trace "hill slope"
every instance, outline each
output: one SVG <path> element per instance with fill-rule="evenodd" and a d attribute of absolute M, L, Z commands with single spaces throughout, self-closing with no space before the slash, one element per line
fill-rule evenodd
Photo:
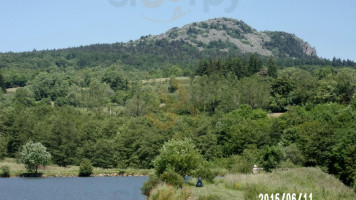
<path fill-rule="evenodd" d="M 185 41 L 201 50 L 214 46 L 223 51 L 227 51 L 231 48 L 237 48 L 243 53 L 256 53 L 265 56 L 296 57 L 298 58 L 303 57 L 316 57 L 317 55 L 315 48 L 313 48 L 306 42 L 292 34 L 281 32 L 273 32 L 269 31 L 263 32 L 259 32 L 242 21 L 226 18 L 218 18 L 196 23 L 188 24 L 179 29 L 180 28 L 174 28 L 161 35 L 149 37 L 155 41 L 165 39 L 169 41 L 177 41 L 181 40 Z"/>
<path fill-rule="evenodd" d="M 153 36 L 144 36 L 137 40 L 125 43 L 103 44 L 96 44 L 85 46 L 56 50 L 36 51 L 20 53 L 4 53 L 0 54 L 0 68 L 16 67 L 27 68 L 46 68 L 52 66 L 81 68 L 99 66 L 107 66 L 121 64 L 130 68 L 134 67 L 140 70 L 149 70 L 162 68 L 162 66 L 169 66 L 177 64 L 184 68 L 190 68 L 196 65 L 198 60 L 222 57 L 234 56 L 252 53 L 256 53 L 265 56 L 272 56 L 285 59 L 296 60 L 300 59 L 310 61 L 320 61 L 317 56 L 316 50 L 301 39 L 292 34 L 281 32 L 259 32 L 254 29 L 243 22 L 238 20 L 225 18 L 218 18 L 186 25 L 181 28 L 174 28 L 161 35 Z"/>

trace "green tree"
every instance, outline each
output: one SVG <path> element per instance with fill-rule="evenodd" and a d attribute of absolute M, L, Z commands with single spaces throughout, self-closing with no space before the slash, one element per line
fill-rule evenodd
<path fill-rule="evenodd" d="M 114 143 L 108 140 L 99 140 L 95 146 L 94 147 L 92 146 L 91 148 L 94 148 L 94 155 L 92 159 L 91 159 L 94 166 L 98 167 L 107 168 L 112 168 L 116 167 L 117 163 L 117 158 L 116 154 L 115 147 Z"/>
<path fill-rule="evenodd" d="M 195 145 L 193 144 L 192 140 L 188 139 L 181 140 L 171 140 L 165 143 L 160 151 L 160 155 L 155 158 L 154 163 L 155 168 L 157 176 L 161 174 L 168 170 L 172 170 L 182 176 L 189 174 L 191 174 L 193 170 L 197 169 L 200 165 L 202 163 L 203 159 L 200 153 L 195 149 Z"/>
<path fill-rule="evenodd" d="M 348 131 L 343 133 L 344 137 L 341 139 L 340 143 L 335 146 L 332 151 L 332 155 L 330 161 L 331 159 L 329 170 L 330 173 L 334 174 L 346 184 L 350 186 L 353 182 L 356 175 L 356 131 Z"/>
<path fill-rule="evenodd" d="M 170 77 L 168 91 L 171 93 L 173 93 L 177 90 L 179 89 L 179 82 L 175 79 L 177 78 L 172 77 L 171 79 Z"/>
<path fill-rule="evenodd" d="M 270 147 L 267 147 L 265 151 L 262 153 L 261 162 L 263 167 L 266 172 L 270 172 L 277 167 L 280 163 L 283 157 L 282 151 L 276 147 L 274 146 Z"/>
<path fill-rule="evenodd" d="M 52 98 L 50 99 L 55 100 L 59 97 L 67 96 L 66 95 L 68 91 L 69 83 L 68 81 L 67 81 L 64 73 L 54 73 L 50 74 L 46 72 L 40 72 L 35 78 L 30 81 L 29 82 L 30 87 L 33 92 L 36 99 L 36 100 L 40 100 L 44 98 Z"/>
<path fill-rule="evenodd" d="M 251 56 L 250 54 L 249 61 L 249 70 L 250 74 L 253 74 L 259 72 L 262 68 L 262 62 L 258 55 L 256 54 L 252 54 Z"/>
<path fill-rule="evenodd" d="M 80 162 L 79 175 L 80 176 L 84 177 L 89 176 L 91 175 L 93 171 L 93 167 L 89 159 L 83 159 L 81 163 Z"/>
<path fill-rule="evenodd" d="M 183 75 L 183 73 L 182 69 L 178 66 L 175 65 L 173 66 L 169 69 L 169 76 L 173 76 L 178 77 Z"/>
<path fill-rule="evenodd" d="M 114 93 L 114 91 L 106 84 L 98 82 L 100 81 L 94 80 L 89 84 L 89 88 L 86 90 L 84 90 L 82 94 L 84 103 L 87 108 L 99 108 L 105 106 L 107 102 L 108 102 L 110 98 Z"/>
<path fill-rule="evenodd" d="M 123 77 L 123 75 L 114 68 L 111 68 L 111 70 L 106 72 L 102 78 L 102 81 L 108 84 L 114 91 L 121 90 L 127 90 L 128 88 L 128 80 Z"/>
<path fill-rule="evenodd" d="M 257 76 L 254 76 L 250 77 L 246 77 L 239 81 L 239 90 L 241 95 L 240 98 L 240 103 L 243 104 L 247 104 L 251 106 L 253 108 L 266 108 L 268 105 L 270 97 L 270 85 L 267 81 L 267 80 L 261 77 Z"/>
<path fill-rule="evenodd" d="M 26 88 L 18 88 L 16 91 L 14 100 L 16 104 L 18 104 L 26 106 L 32 106 L 34 104 L 34 100 L 29 89 L 25 87 Z"/>
<path fill-rule="evenodd" d="M 268 70 L 268 74 L 270 77 L 277 78 L 277 66 L 273 58 L 269 58 L 267 65 Z"/>
<path fill-rule="evenodd" d="M 3 166 L 0 168 L 0 177 L 10 177 L 11 173 L 9 166 L 5 166 L 7 165 Z"/>
<path fill-rule="evenodd" d="M 350 104 L 350 105 L 353 110 L 356 110 L 356 94 L 351 101 Z"/>
<path fill-rule="evenodd" d="M 272 111 L 276 112 L 285 111 L 287 106 L 291 103 L 291 96 L 290 94 L 294 87 L 294 86 L 291 81 L 288 77 L 279 77 L 272 82 L 272 89 L 271 93 L 272 99 L 271 97 L 270 107 Z"/>
<path fill-rule="evenodd" d="M 51 158 L 51 154 L 47 152 L 47 150 L 45 146 L 44 146 L 40 143 L 33 143 L 31 140 L 24 145 L 20 154 L 21 160 L 21 161 L 26 167 L 28 172 L 37 174 L 38 168 L 40 165 L 44 166 L 48 164 Z"/>
<path fill-rule="evenodd" d="M 4 92 L 6 92 L 6 87 L 4 79 L 2 74 L 0 74 L 0 89 Z"/>
<path fill-rule="evenodd" d="M 331 155 L 331 151 L 333 146 L 338 138 L 335 131 L 333 131 L 330 125 L 332 122 L 328 125 L 328 124 L 321 123 L 318 121 L 309 121 L 304 123 L 298 127 L 298 137 L 299 137 L 297 141 L 298 145 L 302 151 L 305 158 L 305 165 L 310 166 L 321 166 L 325 167 L 328 165 Z M 321 120 L 323 119 L 318 119 Z"/>
<path fill-rule="evenodd" d="M 6 146 L 7 148 L 7 143 L 6 138 L 0 135 L 0 160 L 6 157 L 7 155 L 7 150 Z"/>

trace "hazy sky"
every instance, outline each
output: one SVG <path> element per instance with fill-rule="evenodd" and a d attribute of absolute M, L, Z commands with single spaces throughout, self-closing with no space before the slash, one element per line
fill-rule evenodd
<path fill-rule="evenodd" d="M 188 23 L 221 17 L 227 17 L 242 20 L 254 28 L 260 31 L 266 30 L 290 32 L 305 40 L 317 49 L 319 56 L 326 58 L 339 57 L 345 59 L 349 58 L 356 61 L 356 0 L 350 0 L 250 0 L 141 0 L 62 0 L 58 1 L 48 0 L 0 0 L 0 52 L 12 52 L 48 49 L 54 49 L 99 43 L 105 43 L 124 42 L 137 39 L 141 36 L 149 34 L 153 35 L 162 33 L 173 27 L 180 27 Z"/>

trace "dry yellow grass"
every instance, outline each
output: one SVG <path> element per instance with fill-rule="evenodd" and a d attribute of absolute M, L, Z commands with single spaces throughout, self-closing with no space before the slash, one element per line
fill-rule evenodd
<path fill-rule="evenodd" d="M 284 114 L 285 113 L 270 113 L 269 112 L 268 117 L 277 118 Z"/>
<path fill-rule="evenodd" d="M 17 88 L 18 89 L 22 87 L 18 87 L 16 88 L 8 88 L 6 89 L 7 93 L 12 93 L 16 92 Z"/>
<path fill-rule="evenodd" d="M 145 83 L 151 83 L 155 82 L 156 83 L 160 82 L 164 83 L 162 82 L 167 82 L 171 79 L 169 78 L 156 78 L 158 79 L 153 79 L 143 80 L 140 82 Z M 176 77 L 174 78 L 178 81 L 187 81 L 191 79 L 188 77 Z"/>

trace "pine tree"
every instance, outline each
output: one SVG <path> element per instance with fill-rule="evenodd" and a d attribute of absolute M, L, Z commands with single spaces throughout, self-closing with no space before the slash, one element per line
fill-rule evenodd
<path fill-rule="evenodd" d="M 249 70 L 250 74 L 252 74 L 256 73 L 260 71 L 262 67 L 262 62 L 258 55 L 256 54 L 252 54 L 249 58 Z"/>
<path fill-rule="evenodd" d="M 268 69 L 268 74 L 270 77 L 277 78 L 277 67 L 275 62 L 273 58 L 269 58 L 267 65 Z"/>
<path fill-rule="evenodd" d="M 4 79 L 3 78 L 2 74 L 0 74 L 0 90 L 3 90 L 1 91 L 6 92 L 6 88 Z"/>

